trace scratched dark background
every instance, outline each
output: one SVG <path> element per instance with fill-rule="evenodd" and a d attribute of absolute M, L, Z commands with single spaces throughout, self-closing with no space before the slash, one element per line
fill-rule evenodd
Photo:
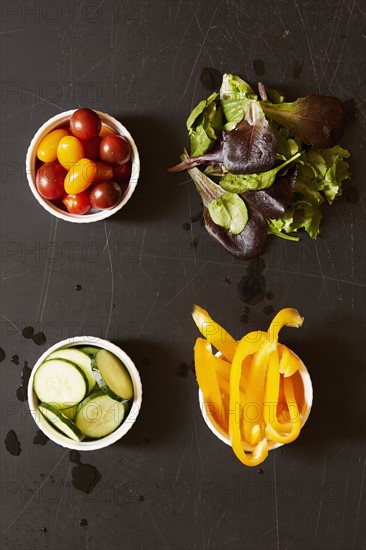
<path fill-rule="evenodd" d="M 276 1 L 52 1 L 27 1 L 4 1 L 1 12 L 3 77 L 1 103 L 2 158 L 1 207 L 2 241 L 1 461 L 2 469 L 2 547 L 11 550 L 104 549 L 282 549 L 360 549 L 365 547 L 365 373 L 364 350 L 365 320 L 365 187 L 365 4 L 364 0 Z M 292 97 L 317 91 L 355 102 L 359 118 L 347 128 L 342 144 L 351 150 L 352 181 L 331 209 L 325 208 L 321 236 L 315 243 L 304 235 L 298 244 L 270 237 L 258 263 L 235 261 L 211 240 L 200 223 L 201 202 L 187 175 L 167 175 L 166 167 L 175 163 L 186 141 L 185 120 L 194 105 L 215 87 L 214 74 L 206 69 L 238 73 L 254 84 L 259 80 L 282 88 Z M 303 358 L 311 373 L 314 389 L 314 409 L 299 439 L 289 446 L 272 452 L 261 468 L 247 469 L 206 427 L 199 411 L 197 385 L 192 368 L 193 344 L 198 334 L 190 316 L 193 302 L 201 304 L 238 338 L 248 329 L 267 327 L 273 311 L 285 306 L 297 307 L 306 319 L 301 331 L 283 330 L 282 338 Z M 141 374 L 144 391 L 143 408 L 136 424 L 123 440 L 104 450 L 74 455 L 42 437 L 29 413 L 23 390 L 32 367 L 41 353 L 58 340 L 78 334 L 91 334 L 114 340 L 132 356 Z M 58 112 L 82 105 L 106 111 L 120 119 L 134 135 L 141 154 L 142 172 L 137 190 L 127 207 L 107 222 L 79 226 L 55 220 L 36 203 L 25 181 L 24 162 L 28 144 L 39 126 Z M 254 304 L 244 303 L 237 287 L 242 279 L 250 276 L 261 287 Z"/>

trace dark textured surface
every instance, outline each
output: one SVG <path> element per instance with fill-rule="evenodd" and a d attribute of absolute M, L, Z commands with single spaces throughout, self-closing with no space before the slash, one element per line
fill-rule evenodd
<path fill-rule="evenodd" d="M 2 8 L 2 243 L 2 349 L 1 355 L 2 437 L 2 547 L 9 550 L 110 549 L 322 549 L 364 549 L 365 397 L 364 337 L 365 331 L 364 178 L 365 132 L 365 2 L 361 0 L 285 1 L 127 1 L 37 2 L 4 0 Z M 234 261 L 210 239 L 201 224 L 199 196 L 185 174 L 168 175 L 165 168 L 176 163 L 186 139 L 184 122 L 192 107 L 218 84 L 219 72 L 238 72 L 250 81 L 276 85 L 292 95 L 318 92 L 355 100 L 359 118 L 348 128 L 342 143 L 352 151 L 352 187 L 325 215 L 321 236 L 315 243 L 304 236 L 299 244 L 268 238 L 260 263 Z M 299 353 L 310 370 L 314 387 L 314 408 L 299 441 L 273 452 L 259 470 L 242 467 L 231 451 L 208 431 L 199 411 L 196 381 L 191 367 L 193 343 L 197 333 L 189 313 L 195 301 L 204 307 L 237 337 L 252 327 L 266 327 L 274 310 L 286 305 L 297 307 L 306 319 L 301 331 L 284 331 L 282 338 Z M 143 409 L 134 427 L 121 442 L 100 451 L 74 455 L 40 436 L 19 387 L 40 354 L 59 339 L 85 333 L 106 337 L 122 345 L 135 361 L 144 383 Z M 55 220 L 36 203 L 25 181 L 24 162 L 27 146 L 38 127 L 51 116 L 75 106 L 94 107 L 118 117 L 134 135 L 142 158 L 142 176 L 129 205 L 109 221 L 79 226 Z M 252 300 L 251 283 L 258 295 Z"/>

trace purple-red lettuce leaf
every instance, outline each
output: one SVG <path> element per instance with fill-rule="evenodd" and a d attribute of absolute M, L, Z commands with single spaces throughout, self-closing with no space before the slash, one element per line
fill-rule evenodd
<path fill-rule="evenodd" d="M 257 100 L 247 100 L 244 117 L 234 129 L 228 132 L 223 132 L 222 140 L 214 149 L 203 155 L 196 157 L 188 157 L 179 164 L 169 169 L 170 172 L 179 172 L 200 165 L 224 166 L 230 172 L 234 174 L 241 174 L 261 172 L 271 169 L 276 160 L 276 138 Z"/>
<path fill-rule="evenodd" d="M 347 122 L 347 116 L 345 107 L 336 97 L 311 94 L 305 97 L 299 98 L 295 102 L 271 103 L 264 101 L 260 102 L 265 115 L 288 128 L 298 137 L 307 144 L 319 148 L 325 148 L 330 147 L 336 144 L 343 133 L 343 129 Z"/>
<path fill-rule="evenodd" d="M 283 216 L 286 210 L 292 202 L 294 195 L 297 173 L 297 167 L 292 165 L 285 175 L 277 176 L 277 177 L 274 183 L 270 188 L 256 191 L 247 191 L 241 195 L 248 207 L 252 210 L 256 210 L 266 217 L 275 219 Z"/>

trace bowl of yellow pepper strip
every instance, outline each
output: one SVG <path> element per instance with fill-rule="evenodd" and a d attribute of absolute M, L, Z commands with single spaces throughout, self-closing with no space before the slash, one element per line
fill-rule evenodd
<path fill-rule="evenodd" d="M 218 438 L 231 446 L 236 456 L 244 465 L 255 466 L 263 462 L 268 456 L 268 451 L 296 440 L 310 413 L 313 397 L 312 385 L 309 373 L 300 358 L 286 346 L 278 341 L 279 331 L 285 326 L 300 328 L 303 322 L 303 318 L 296 309 L 288 308 L 283 309 L 274 317 L 267 332 L 257 331 L 246 334 L 240 341 L 236 341 L 227 331 L 212 319 L 206 311 L 198 306 L 194 306 L 193 319 L 204 338 L 198 338 L 195 343 L 194 352 L 196 375 L 199 387 L 199 397 L 202 414 L 208 426 Z"/>

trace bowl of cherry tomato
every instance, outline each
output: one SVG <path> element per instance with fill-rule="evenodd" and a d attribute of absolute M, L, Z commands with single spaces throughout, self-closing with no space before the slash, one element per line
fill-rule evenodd
<path fill-rule="evenodd" d="M 36 133 L 28 149 L 26 160 L 27 177 L 32 192 L 36 199 L 49 213 L 63 220 L 78 223 L 88 223 L 102 220 L 113 215 L 125 205 L 133 194 L 138 181 L 140 166 L 139 155 L 135 142 L 126 128 L 116 119 L 105 113 L 84 108 L 62 112 L 48 120 Z"/>

